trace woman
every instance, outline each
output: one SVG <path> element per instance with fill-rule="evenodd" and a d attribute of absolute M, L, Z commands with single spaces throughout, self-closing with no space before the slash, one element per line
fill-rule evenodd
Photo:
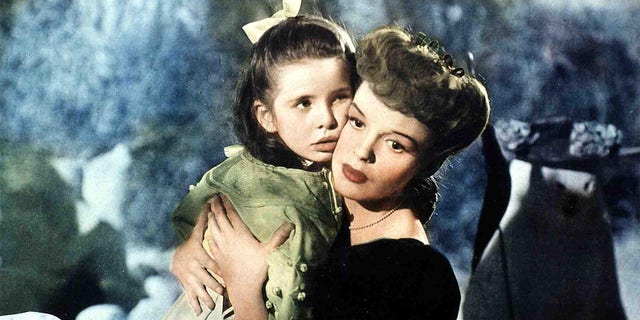
<path fill-rule="evenodd" d="M 314 305 L 314 318 L 339 319 L 359 319 L 456 318 L 460 299 L 458 287 L 449 262 L 429 245 L 423 224 L 432 214 L 437 198 L 437 188 L 433 175 L 447 158 L 467 146 L 482 133 L 489 117 L 489 101 L 485 88 L 476 80 L 453 66 L 450 56 L 438 56 L 438 46 L 428 42 L 424 36 L 412 36 L 398 27 L 383 27 L 368 34 L 363 40 L 357 54 L 357 70 L 363 81 L 357 90 L 348 114 L 349 119 L 336 146 L 332 163 L 335 190 L 343 196 L 348 215 L 343 230 L 325 267 L 319 270 L 308 270 L 300 263 L 300 271 L 318 273 L 317 289 L 298 292 L 298 303 Z M 214 260 L 219 262 L 219 272 L 225 280 L 229 290 L 247 290 L 248 296 L 256 297 L 255 291 L 260 289 L 254 282 L 266 279 L 265 271 L 258 267 L 274 243 L 262 244 L 253 239 L 230 205 L 216 198 L 209 220 L 212 237 L 211 246 Z M 263 304 L 255 300 L 231 301 L 235 305 L 244 302 L 256 308 L 267 308 L 277 319 L 277 312 L 270 301 Z"/>

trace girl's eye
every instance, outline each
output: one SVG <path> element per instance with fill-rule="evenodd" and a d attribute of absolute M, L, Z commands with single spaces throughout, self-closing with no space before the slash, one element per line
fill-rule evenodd
<path fill-rule="evenodd" d="M 350 103 L 352 98 L 351 97 L 350 95 L 339 95 L 341 96 L 336 96 L 333 101 L 332 104 L 333 107 L 340 107 L 345 106 Z"/>
<path fill-rule="evenodd" d="M 335 98 L 337 102 L 349 99 L 349 100 L 352 99 L 351 95 L 343 94 L 345 95 L 340 95 Z"/>
<path fill-rule="evenodd" d="M 397 152 L 404 151 L 406 148 L 401 144 L 396 141 L 392 140 L 386 140 L 387 144 L 395 151 Z"/>
<path fill-rule="evenodd" d="M 354 128 L 359 128 L 357 129 L 364 127 L 364 123 L 358 119 L 356 118 L 351 117 L 350 116 L 349 121 Z"/>
<path fill-rule="evenodd" d="M 304 100 L 299 101 L 296 105 L 297 108 L 309 108 L 311 105 L 311 101 L 306 99 Z"/>

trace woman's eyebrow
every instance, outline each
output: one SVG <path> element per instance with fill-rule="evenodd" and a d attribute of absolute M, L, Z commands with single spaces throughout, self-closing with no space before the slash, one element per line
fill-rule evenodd
<path fill-rule="evenodd" d="M 359 114 L 365 118 L 367 117 L 364 114 L 353 100 L 351 103 L 351 104 Z"/>
<path fill-rule="evenodd" d="M 391 130 L 392 133 L 402 136 L 411 141 L 414 145 L 414 146 L 418 146 L 419 145 L 416 139 L 409 135 L 405 133 L 395 130 Z M 355 110 L 364 118 L 366 119 L 366 116 L 357 105 L 353 100 L 351 104 Z"/>
<path fill-rule="evenodd" d="M 416 139 L 415 139 L 411 136 L 407 134 L 394 130 L 391 131 L 396 134 L 404 137 L 409 140 L 416 146 L 418 146 L 418 143 Z"/>

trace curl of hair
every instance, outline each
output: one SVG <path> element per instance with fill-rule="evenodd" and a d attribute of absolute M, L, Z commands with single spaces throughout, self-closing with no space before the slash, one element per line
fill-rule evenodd
<path fill-rule="evenodd" d="M 251 55 L 238 83 L 233 109 L 234 129 L 239 140 L 255 158 L 272 165 L 294 168 L 302 168 L 301 159 L 283 143 L 277 134 L 266 132 L 257 121 L 254 110 L 254 101 L 260 101 L 271 109 L 276 89 L 278 66 L 306 59 L 339 58 L 346 64 L 353 89 L 357 84 L 358 79 L 355 69 L 355 47 L 348 33 L 341 27 L 335 23 L 321 17 L 300 15 L 295 17 L 288 18 L 267 30 L 253 47 Z"/>
<path fill-rule="evenodd" d="M 432 176 L 417 176 L 410 182 L 405 190 L 404 195 L 408 206 L 414 209 L 418 216 L 422 224 L 428 223 L 436 207 L 439 198 L 438 193 L 438 185 L 435 178 Z"/>
<path fill-rule="evenodd" d="M 432 176 L 447 158 L 469 145 L 482 133 L 488 122 L 490 108 L 488 95 L 484 86 L 476 78 L 458 71 L 449 58 L 441 57 L 432 46 L 413 41 L 411 35 L 403 29 L 393 26 L 386 26 L 372 31 L 362 40 L 357 52 L 357 70 L 362 80 L 367 82 L 377 98 L 390 108 L 417 119 L 429 129 L 429 146 L 423 150 L 419 156 L 421 162 L 420 172 L 408 185 L 405 192 L 419 199 L 408 199 L 414 204 L 424 200 L 428 204 L 437 202 L 437 186 Z M 429 217 L 433 211 L 421 206 L 418 211 L 427 210 Z"/>

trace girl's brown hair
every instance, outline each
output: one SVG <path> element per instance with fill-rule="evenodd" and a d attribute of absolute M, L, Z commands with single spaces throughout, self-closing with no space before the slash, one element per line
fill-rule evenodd
<path fill-rule="evenodd" d="M 239 82 L 233 109 L 235 131 L 240 141 L 254 157 L 268 164 L 293 168 L 302 168 L 301 159 L 284 144 L 277 134 L 266 132 L 259 124 L 253 111 L 254 101 L 259 100 L 270 108 L 274 98 L 274 93 L 277 74 L 276 70 L 278 66 L 306 59 L 338 58 L 344 61 L 351 77 L 352 88 L 356 85 L 357 77 L 355 70 L 355 47 L 350 37 L 346 31 L 335 23 L 321 17 L 300 15 L 295 17 L 288 18 L 267 30 L 253 47 L 250 59 Z"/>

